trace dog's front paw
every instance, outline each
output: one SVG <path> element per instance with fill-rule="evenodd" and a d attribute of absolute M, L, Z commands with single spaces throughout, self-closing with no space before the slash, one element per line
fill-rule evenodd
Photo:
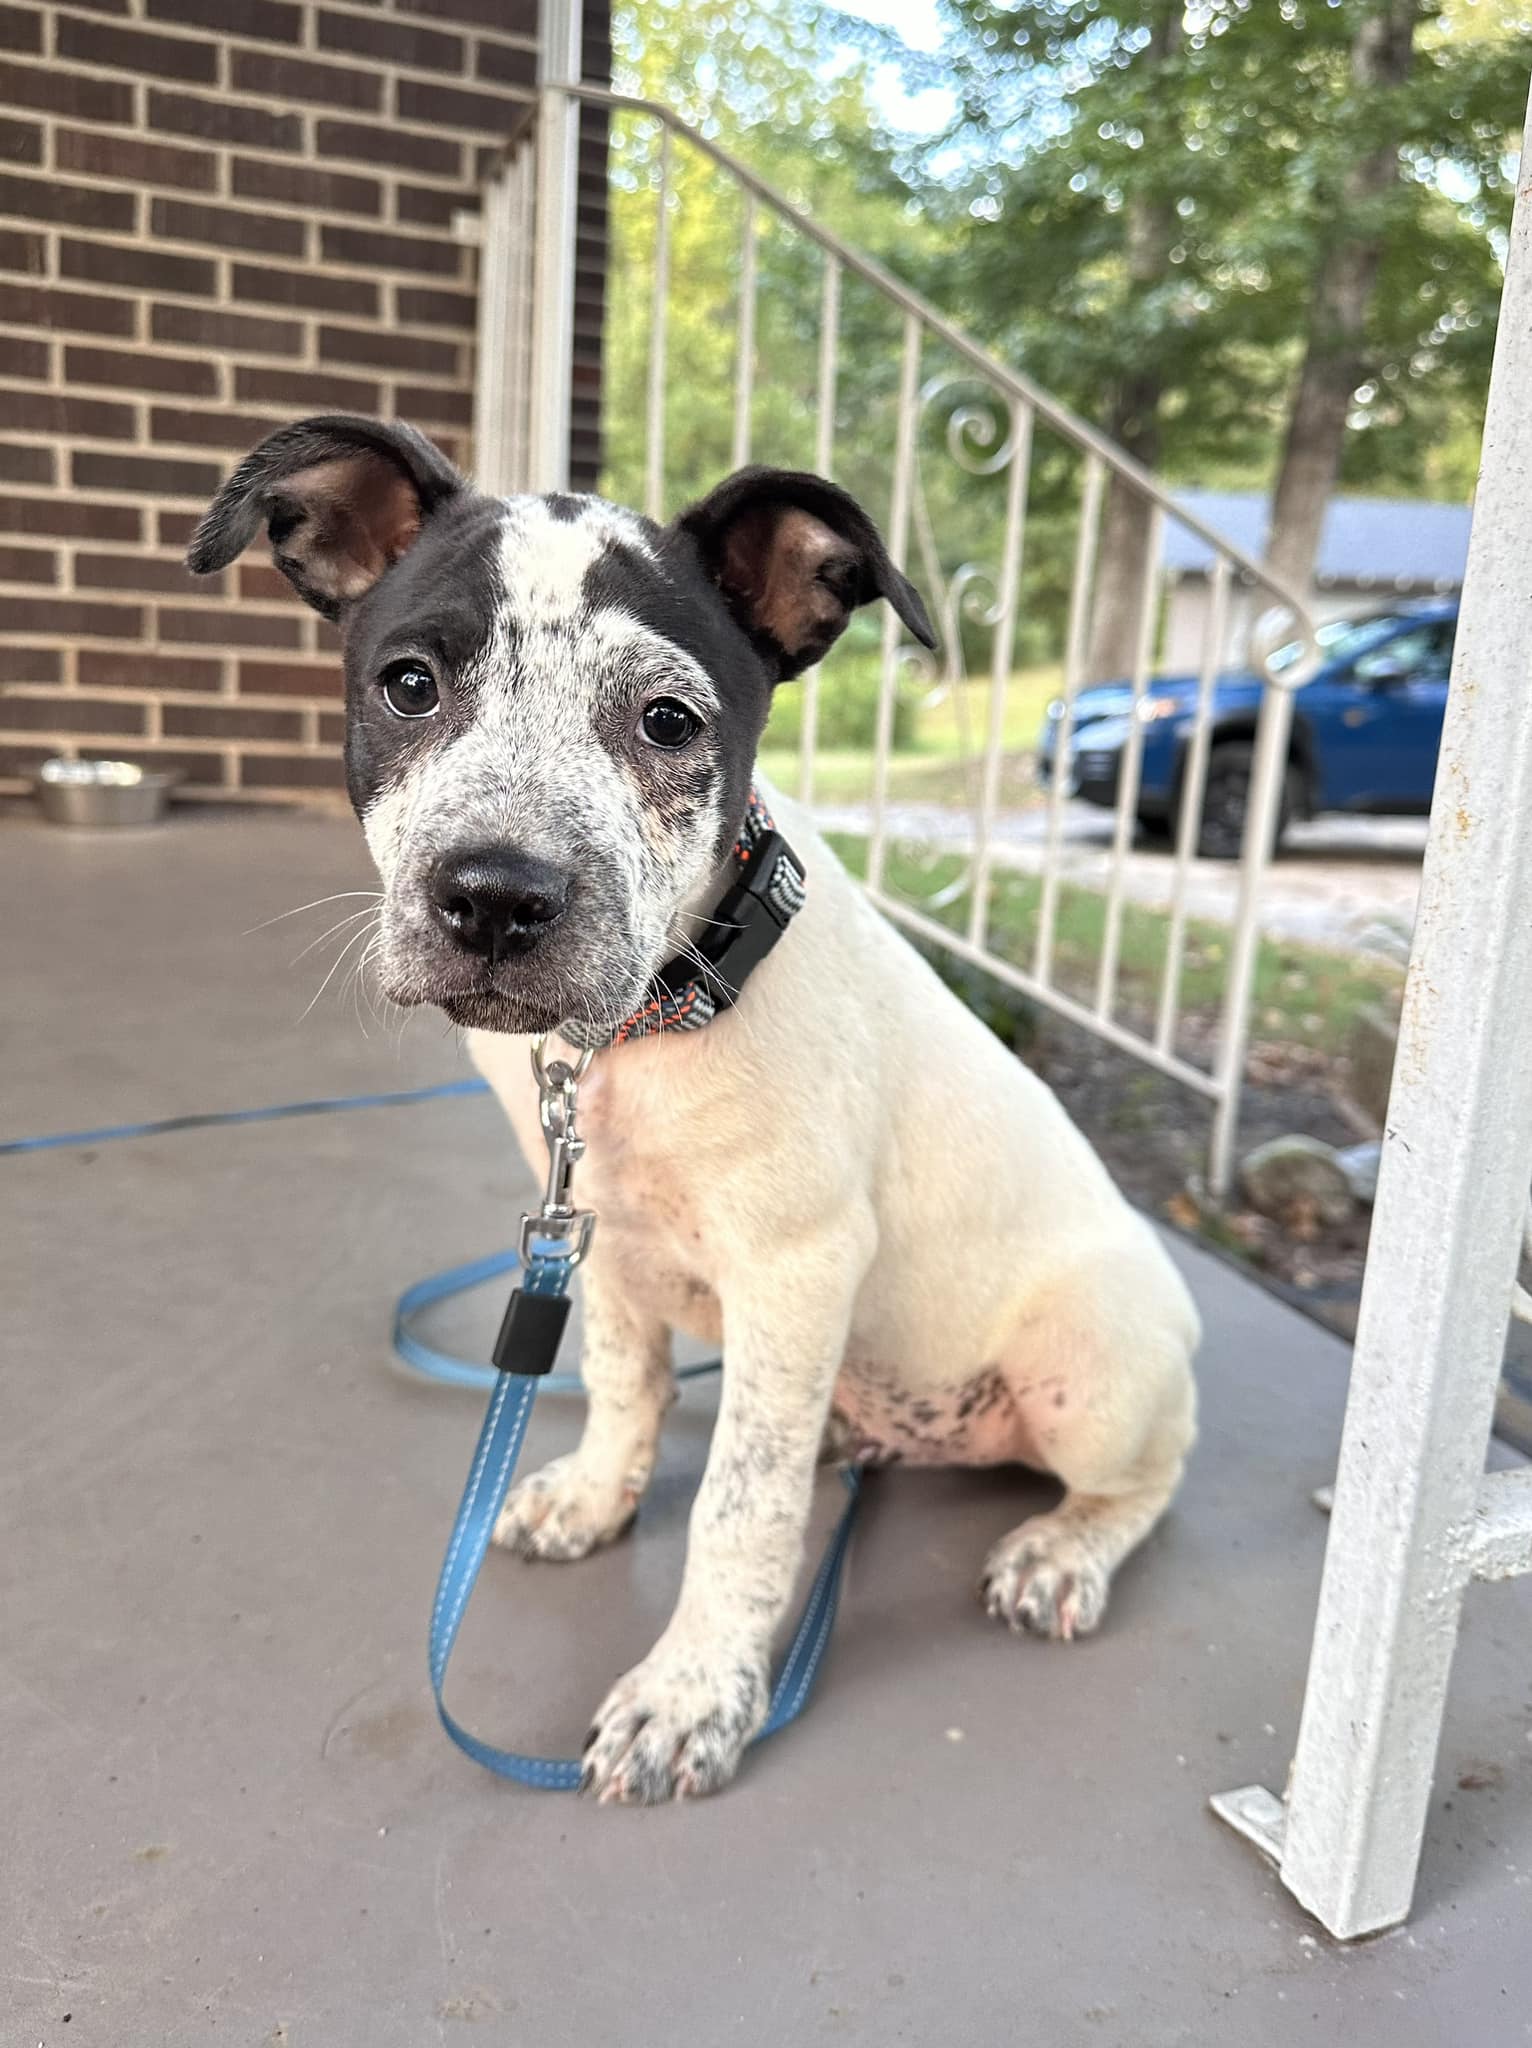
<path fill-rule="evenodd" d="M 1022 1525 L 993 1547 L 985 1563 L 979 1591 L 988 1613 L 1015 1630 L 1066 1641 L 1096 1629 L 1106 1609 L 1110 1578 L 1085 1543 L 1044 1516 Z"/>
<path fill-rule="evenodd" d="M 503 1506 L 493 1532 L 493 1541 L 527 1558 L 566 1561 L 578 1559 L 620 1535 L 633 1519 L 639 1497 L 637 1488 L 621 1479 L 600 1481 L 581 1468 L 577 1453 L 556 1459 L 514 1487 Z"/>
<path fill-rule="evenodd" d="M 597 1714 L 588 1739 L 580 1790 L 595 1792 L 601 1801 L 651 1805 L 675 1797 L 695 1797 L 717 1791 L 735 1775 L 744 1749 L 766 1718 L 769 1690 L 765 1664 L 717 1661 L 661 1645 L 613 1687 Z"/>

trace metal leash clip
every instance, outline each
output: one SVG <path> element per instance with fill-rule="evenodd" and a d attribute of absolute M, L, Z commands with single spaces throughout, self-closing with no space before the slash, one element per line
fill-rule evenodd
<path fill-rule="evenodd" d="M 591 1048 L 580 1051 L 573 1065 L 563 1059 L 545 1060 L 546 1037 L 534 1041 L 531 1050 L 533 1071 L 539 1087 L 539 1113 L 549 1157 L 547 1183 L 540 1213 L 522 1216 L 518 1249 L 524 1261 L 536 1257 L 561 1259 L 573 1267 L 587 1252 L 596 1221 L 594 1212 L 575 1208 L 572 1197 L 574 1170 L 585 1153 L 585 1143 L 577 1131 L 578 1087 L 594 1056 Z"/>
<path fill-rule="evenodd" d="M 539 1213 L 522 1216 L 518 1246 L 524 1283 L 513 1291 L 491 1355 L 498 1371 L 545 1377 L 553 1368 L 570 1307 L 566 1291 L 570 1273 L 587 1253 L 596 1220 L 593 1212 L 575 1208 L 572 1197 L 573 1172 L 586 1148 L 577 1131 L 578 1085 L 594 1056 L 589 1048 L 579 1053 L 574 1063 L 545 1059 L 546 1037 L 534 1040 L 530 1056 L 539 1091 L 539 1114 L 549 1154 L 547 1186 Z"/>

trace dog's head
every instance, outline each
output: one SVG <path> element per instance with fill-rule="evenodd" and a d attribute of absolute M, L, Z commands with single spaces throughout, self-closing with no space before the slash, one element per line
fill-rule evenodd
<path fill-rule="evenodd" d="M 437 1003 L 458 1023 L 525 1033 L 572 1019 L 599 1031 L 629 1014 L 686 932 L 684 912 L 705 900 L 743 818 L 756 748 L 774 684 L 818 660 L 844 629 L 854 608 L 883 596 L 928 646 L 932 630 L 918 594 L 892 564 L 872 523 L 847 494 L 817 476 L 764 468 L 742 470 L 666 527 L 584 495 L 489 497 L 474 490 L 427 440 L 409 428 L 358 418 L 325 416 L 275 432 L 238 466 L 202 521 L 187 558 L 199 574 L 225 567 L 267 526 L 275 562 L 307 602 L 339 624 L 345 649 L 347 783 L 385 887 L 378 965 L 384 988 L 400 1003 Z"/>

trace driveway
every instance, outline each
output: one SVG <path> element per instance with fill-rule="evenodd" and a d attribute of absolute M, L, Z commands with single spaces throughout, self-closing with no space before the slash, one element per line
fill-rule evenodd
<path fill-rule="evenodd" d="M 1292 828 L 1282 856 L 1272 864 L 1262 888 L 1261 925 L 1268 934 L 1339 951 L 1373 953 L 1403 962 L 1408 953 L 1427 831 L 1426 819 L 1328 817 Z M 1110 871 L 1113 815 L 1093 806 L 1071 802 L 1064 813 L 1063 875 L 1085 887 L 1105 889 Z M 893 836 L 956 850 L 970 846 L 974 830 L 968 813 L 935 804 L 901 803 L 890 807 L 887 820 Z M 1048 812 L 1040 805 L 1003 813 L 996 822 L 993 842 L 996 864 L 1032 873 L 1043 870 Z M 1238 864 L 1193 859 L 1188 884 L 1188 906 L 1193 915 L 1226 924 L 1233 921 L 1239 877 Z M 1154 907 L 1169 906 L 1175 861 L 1163 847 L 1140 842 L 1129 855 L 1126 887 L 1130 898 Z M 866 833 L 870 816 L 866 805 L 819 805 L 815 813 L 824 830 Z"/>

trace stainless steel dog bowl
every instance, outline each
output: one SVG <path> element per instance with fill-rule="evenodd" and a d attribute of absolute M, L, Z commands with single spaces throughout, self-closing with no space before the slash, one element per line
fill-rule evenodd
<path fill-rule="evenodd" d="M 100 828 L 145 826 L 158 822 L 164 814 L 169 792 L 179 777 L 119 761 L 80 761 L 57 758 L 44 762 L 36 774 L 36 791 L 44 817 L 54 824 Z"/>

